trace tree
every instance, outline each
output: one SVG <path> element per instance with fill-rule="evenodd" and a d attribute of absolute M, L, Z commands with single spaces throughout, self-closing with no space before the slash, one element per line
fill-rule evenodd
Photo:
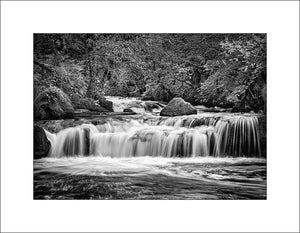
<path fill-rule="evenodd" d="M 266 34 L 261 34 L 34 34 L 34 76 L 35 86 L 55 86 L 64 90 L 73 100 L 84 97 L 97 99 L 103 95 L 144 96 L 153 99 L 167 101 L 176 96 L 182 97 L 193 104 L 203 104 L 213 106 L 235 107 L 239 110 L 261 110 L 264 102 L 262 90 L 266 82 Z"/>

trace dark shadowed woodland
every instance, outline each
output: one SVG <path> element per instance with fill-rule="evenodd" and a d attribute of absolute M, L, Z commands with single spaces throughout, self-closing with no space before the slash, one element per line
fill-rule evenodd
<path fill-rule="evenodd" d="M 265 111 L 266 91 L 266 34 L 34 34 L 34 77 L 35 103 L 39 104 L 41 90 L 51 87 L 47 92 L 54 92 L 71 100 L 71 104 L 74 108 L 87 107 L 101 111 L 111 110 L 111 107 L 100 102 L 107 96 L 140 97 L 144 100 L 154 100 L 168 102 L 175 97 L 180 97 L 194 105 L 202 105 L 210 107 L 232 108 L 232 112 L 261 112 Z M 37 107 L 36 119 L 55 118 L 57 116 L 46 112 L 39 112 Z M 70 110 L 71 106 L 67 105 L 65 109 Z M 100 106 L 93 106 L 95 101 Z"/>

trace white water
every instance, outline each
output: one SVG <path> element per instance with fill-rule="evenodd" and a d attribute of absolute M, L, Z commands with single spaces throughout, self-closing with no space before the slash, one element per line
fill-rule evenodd
<path fill-rule="evenodd" d="M 141 114 L 148 112 L 155 114 L 159 113 L 165 105 L 160 103 L 157 101 L 143 101 L 133 97 L 124 97 L 110 96 L 106 96 L 106 99 L 113 102 L 113 108 L 115 112 L 123 112 L 124 108 L 129 108 L 135 112 Z"/>
<path fill-rule="evenodd" d="M 260 139 L 257 114 L 199 113 L 195 115 L 172 117 L 168 118 L 158 116 L 156 110 L 147 108 L 147 102 L 138 101 L 134 98 L 111 97 L 110 100 L 114 101 L 114 111 L 121 111 L 125 108 L 135 108 L 141 117 L 134 120 L 130 118 L 119 120 L 108 119 L 106 123 L 99 125 L 85 124 L 62 130 L 55 135 L 45 130 L 48 138 L 51 142 L 51 149 L 48 157 L 34 161 L 35 185 L 36 198 L 69 199 L 112 199 L 116 198 L 125 199 L 266 199 L 266 159 L 261 157 Z"/>
<path fill-rule="evenodd" d="M 266 199 L 266 160 L 262 158 L 218 158 L 208 157 L 186 158 L 147 157 L 123 158 L 117 158 L 93 156 L 87 157 L 80 156 L 76 157 L 50 158 L 39 159 L 34 161 L 35 193 L 34 195 L 36 199 L 199 199 Z"/>
<path fill-rule="evenodd" d="M 266 160 L 262 158 L 214 158 L 210 157 L 186 158 L 174 158 L 152 157 L 121 158 L 101 157 L 84 157 L 47 158 L 40 159 L 35 165 L 35 168 L 40 172 L 48 172 L 69 174 L 76 175 L 86 175 L 109 176 L 109 177 L 127 175 L 125 176 L 148 175 L 161 175 L 190 178 L 196 179 L 203 176 L 219 180 L 225 178 L 227 179 L 233 177 L 236 179 L 240 178 L 235 174 L 227 175 L 229 174 L 215 174 L 211 172 L 213 167 L 221 165 L 230 166 L 238 165 L 240 166 L 248 163 L 255 163 L 259 165 L 265 165 Z M 200 164 L 205 165 L 198 169 L 192 167 Z"/>
<path fill-rule="evenodd" d="M 51 148 L 50 157 L 58 157 L 87 155 L 113 157 L 161 156 L 164 157 L 202 157 L 206 156 L 221 157 L 227 156 L 238 157 L 260 157 L 260 148 L 258 124 L 257 117 L 244 115 L 220 114 L 200 114 L 196 115 L 170 118 L 158 118 L 150 120 L 130 120 L 126 121 L 110 120 L 106 124 L 100 125 L 84 124 L 76 127 L 65 129 L 54 135 L 47 132 L 48 137 L 52 144 Z"/>

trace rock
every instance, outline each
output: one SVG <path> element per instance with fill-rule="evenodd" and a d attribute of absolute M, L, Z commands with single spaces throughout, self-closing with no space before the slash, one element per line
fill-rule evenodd
<path fill-rule="evenodd" d="M 145 110 L 148 111 L 152 112 L 154 108 L 155 109 L 160 109 L 166 106 L 162 104 L 154 101 L 148 101 L 146 102 L 145 103 Z"/>
<path fill-rule="evenodd" d="M 91 98 L 81 98 L 75 105 L 76 108 L 81 109 L 87 109 L 91 111 L 104 112 L 109 112 L 109 110 L 99 105 L 96 100 L 95 100 Z"/>
<path fill-rule="evenodd" d="M 90 153 L 90 129 L 88 128 L 84 128 L 84 142 L 83 142 L 85 146 L 84 149 L 85 149 L 84 154 L 86 156 L 88 156 Z"/>
<path fill-rule="evenodd" d="M 51 144 L 47 137 L 45 132 L 44 129 L 36 125 L 34 127 L 34 159 L 39 159 L 47 156 L 51 147 Z"/>
<path fill-rule="evenodd" d="M 43 89 L 38 93 L 37 93 L 36 97 L 34 100 L 34 115 L 35 119 L 60 119 L 73 118 L 74 110 L 73 106 L 69 98 L 63 91 L 56 87 L 50 87 L 48 88 Z"/>
<path fill-rule="evenodd" d="M 266 115 L 262 115 L 258 117 L 259 132 L 260 140 L 261 153 L 262 157 L 266 157 L 267 155 L 267 124 L 267 120 Z"/>
<path fill-rule="evenodd" d="M 161 116 L 175 116 L 186 115 L 197 114 L 197 111 L 195 107 L 189 103 L 185 101 L 181 98 L 173 98 L 167 105 L 165 108 L 164 107 L 160 113 Z"/>
<path fill-rule="evenodd" d="M 103 107 L 109 111 L 111 112 L 115 111 L 113 109 L 113 102 L 105 99 L 106 98 L 100 98 L 98 101 L 99 105 Z"/>
<path fill-rule="evenodd" d="M 126 108 L 122 111 L 124 112 L 136 114 L 133 110 L 129 108 Z"/>

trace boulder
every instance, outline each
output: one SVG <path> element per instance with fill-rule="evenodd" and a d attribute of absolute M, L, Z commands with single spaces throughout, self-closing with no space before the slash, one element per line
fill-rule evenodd
<path fill-rule="evenodd" d="M 162 109 L 160 113 L 161 116 L 175 116 L 186 115 L 197 114 L 197 111 L 195 107 L 189 103 L 185 101 L 181 98 L 173 98 L 167 105 L 167 106 Z"/>
<path fill-rule="evenodd" d="M 36 125 L 34 127 L 34 159 L 39 159 L 47 156 L 51 147 L 51 144 L 47 137 L 45 132 L 44 129 Z"/>
<path fill-rule="evenodd" d="M 162 104 L 154 101 L 148 101 L 146 102 L 145 103 L 145 110 L 148 111 L 152 112 L 154 108 L 155 109 L 160 109 L 166 106 Z"/>
<path fill-rule="evenodd" d="M 122 111 L 124 112 L 136 114 L 133 110 L 129 108 L 126 108 Z"/>
<path fill-rule="evenodd" d="M 101 106 L 111 112 L 115 111 L 113 109 L 113 102 L 105 99 L 106 98 L 99 98 L 98 102 L 100 106 Z"/>
<path fill-rule="evenodd" d="M 76 108 L 79 109 L 87 109 L 91 111 L 104 112 L 109 112 L 109 110 L 99 105 L 96 100 L 95 100 L 91 98 L 81 98 L 75 105 Z"/>
<path fill-rule="evenodd" d="M 74 110 L 73 106 L 69 98 L 63 91 L 56 87 L 50 87 L 48 88 L 43 89 L 38 93 L 37 93 L 35 98 L 34 101 L 34 115 L 35 119 L 60 119 L 73 118 Z"/>

